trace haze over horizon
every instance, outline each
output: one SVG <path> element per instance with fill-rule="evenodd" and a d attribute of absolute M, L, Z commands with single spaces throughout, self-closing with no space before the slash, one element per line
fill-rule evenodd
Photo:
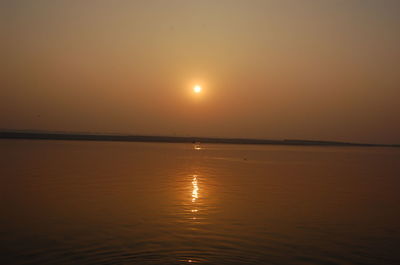
<path fill-rule="evenodd" d="M 297 1 L 112 1 L 16 1 L 6 0 L 0 2 L 0 35 L 2 59 L 0 65 L 4 73 L 0 78 L 0 128 L 23 130 L 102 132 L 131 134 L 278 139 L 304 139 L 393 144 L 400 144 L 400 15 L 400 0 Z M 203 87 L 201 93 L 192 93 L 195 85 Z"/>

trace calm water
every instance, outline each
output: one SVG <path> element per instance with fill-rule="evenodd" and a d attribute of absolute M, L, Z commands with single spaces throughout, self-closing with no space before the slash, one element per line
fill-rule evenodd
<path fill-rule="evenodd" d="M 196 149 L 192 144 L 176 144 L 7 140 L 0 140 L 0 240 L 1 264 L 185 264 L 189 263 L 214 264 L 400 264 L 400 149 L 368 148 L 261 146 L 229 145 L 203 145 Z"/>

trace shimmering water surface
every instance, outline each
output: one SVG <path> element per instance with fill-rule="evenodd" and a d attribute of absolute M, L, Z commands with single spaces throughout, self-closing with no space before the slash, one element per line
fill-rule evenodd
<path fill-rule="evenodd" d="M 260 146 L 242 145 L 207 145 L 144 143 L 56 141 L 0 140 L 0 230 L 1 264 L 185 264 L 189 263 L 208 264 L 400 264 L 400 149 L 388 148 Z"/>

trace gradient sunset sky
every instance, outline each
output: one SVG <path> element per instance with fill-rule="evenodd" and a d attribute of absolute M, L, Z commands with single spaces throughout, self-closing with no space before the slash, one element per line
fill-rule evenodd
<path fill-rule="evenodd" d="M 310 139 L 381 143 L 400 143 L 400 1 L 396 0 L 286 0 L 166 1 L 67 1 L 41 0 L 29 1 L 8 0 L 0 2 L 1 57 L 0 128 L 82 132 L 102 132 L 159 135 L 234 137 L 277 139 Z M 193 87 L 197 84 L 203 87 L 202 93 L 193 93 Z"/>

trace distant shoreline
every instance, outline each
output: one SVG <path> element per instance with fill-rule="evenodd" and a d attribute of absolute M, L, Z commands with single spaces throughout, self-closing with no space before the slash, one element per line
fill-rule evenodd
<path fill-rule="evenodd" d="M 400 147 L 400 145 L 392 144 L 369 144 L 329 141 L 301 140 L 274 140 L 258 139 L 236 138 L 220 138 L 198 137 L 186 137 L 164 136 L 125 135 L 103 134 L 58 133 L 50 132 L 26 132 L 0 131 L 0 139 L 20 139 L 43 140 L 65 140 L 88 141 L 110 141 L 133 142 L 149 142 L 172 143 L 198 143 L 233 144 L 271 145 L 321 146 L 348 146 L 371 147 Z"/>

